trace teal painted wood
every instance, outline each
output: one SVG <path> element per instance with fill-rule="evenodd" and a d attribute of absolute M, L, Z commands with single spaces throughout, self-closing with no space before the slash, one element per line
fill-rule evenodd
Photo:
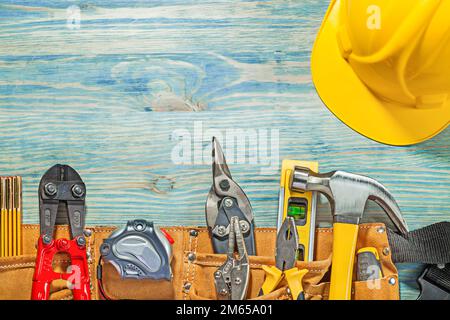
<path fill-rule="evenodd" d="M 400 148 L 381 145 L 359 136 L 331 115 L 316 95 L 309 74 L 310 51 L 328 2 L 316 0 L 298 1 L 92 1 L 88 3 L 68 1 L 3 1 L 0 5 L 0 174 L 18 174 L 24 177 L 24 220 L 28 223 L 38 223 L 37 185 L 43 172 L 55 163 L 69 163 L 80 172 L 88 187 L 88 224 L 122 224 L 129 219 L 145 218 L 163 225 L 204 225 L 204 203 L 211 181 L 209 161 L 211 130 L 278 130 L 279 136 L 279 157 L 319 161 L 322 172 L 338 168 L 371 176 L 384 182 L 398 201 L 412 230 L 450 217 L 450 134 L 448 129 L 429 142 L 412 147 Z M 275 226 L 279 172 L 260 173 L 267 164 L 255 163 L 230 163 L 233 176 L 245 190 L 253 205 L 258 226 Z M 197 164 L 176 164 L 170 159 L 183 128 L 192 135 L 199 124 L 203 126 L 201 141 L 194 150 L 205 149 L 205 162 Z M 402 299 L 414 299 L 417 295 L 416 277 L 420 269 L 414 265 L 400 265 Z M 81 11 L 80 29 L 67 28 L 67 7 L 77 4 Z M 370 219 L 379 219 L 379 209 L 369 206 Z M 321 221 L 330 216 L 322 204 Z M 253 145 L 249 152 L 258 151 Z"/>

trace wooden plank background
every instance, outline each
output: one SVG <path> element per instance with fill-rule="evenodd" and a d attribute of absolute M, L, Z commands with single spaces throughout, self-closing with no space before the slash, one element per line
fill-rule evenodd
<path fill-rule="evenodd" d="M 318 98 L 311 82 L 309 63 L 312 44 L 329 1 L 321 0 L 283 1 L 130 1 L 94 0 L 90 1 L 0 0 L 0 174 L 24 176 L 24 219 L 26 223 L 38 223 L 37 185 L 41 176 L 54 163 L 68 163 L 80 172 L 88 187 L 88 224 L 122 224 L 133 218 L 145 218 L 163 225 L 204 225 L 204 203 L 211 181 L 210 165 L 206 162 L 197 164 L 176 164 L 170 159 L 180 128 L 193 135 L 195 126 L 203 126 L 201 142 L 196 151 L 204 149 L 209 159 L 211 137 L 206 130 L 255 129 L 279 133 L 279 157 L 319 161 L 322 171 L 342 169 L 371 176 L 383 182 L 396 197 L 412 230 L 450 217 L 450 131 L 446 130 L 434 139 L 416 146 L 403 148 L 384 146 L 361 137 L 332 116 Z M 234 177 L 245 190 L 253 205 L 257 226 L 275 226 L 279 172 L 261 173 L 261 164 L 235 163 L 230 165 Z M 414 265 L 400 265 L 402 299 L 414 299 L 417 295 L 416 278 L 421 269 Z M 79 8 L 80 24 L 67 25 L 67 20 Z M 376 220 L 382 216 L 375 207 L 368 207 Z M 321 217 L 330 215 L 324 207 Z"/>

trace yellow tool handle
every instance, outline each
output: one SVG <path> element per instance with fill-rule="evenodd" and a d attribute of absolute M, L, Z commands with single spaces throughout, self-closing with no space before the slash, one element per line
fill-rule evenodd
<path fill-rule="evenodd" d="M 7 233 L 6 226 L 6 216 L 4 208 L 3 210 L 2 208 L 0 213 L 1 215 L 1 223 L 0 238 L 1 236 L 0 242 L 1 252 L 0 252 L 2 257 L 6 257 L 6 237 Z"/>
<path fill-rule="evenodd" d="M 9 257 L 14 255 L 13 252 L 13 223 L 12 210 L 10 209 L 7 210 L 8 224 L 8 247 L 7 245 L 8 251 L 8 255 Z"/>
<path fill-rule="evenodd" d="M 294 300 L 304 300 L 304 297 L 302 281 L 304 276 L 308 271 L 309 270 L 305 269 L 300 270 L 295 267 L 293 268 L 285 271 L 284 273 L 292 296 Z"/>
<path fill-rule="evenodd" d="M 17 209 L 17 255 L 22 255 L 22 236 L 21 232 L 22 224 L 21 220 L 22 218 L 20 209 Z"/>
<path fill-rule="evenodd" d="M 338 222 L 333 224 L 333 241 L 332 264 L 329 300 L 350 300 L 351 298 L 352 280 L 354 261 L 358 231 L 358 224 L 340 223 Z"/>
<path fill-rule="evenodd" d="M 17 248 L 17 211 L 15 208 L 11 210 L 12 212 L 12 229 L 13 227 L 12 234 L 12 256 L 16 256 L 18 255 Z"/>
<path fill-rule="evenodd" d="M 267 266 L 263 265 L 262 268 L 265 271 L 266 275 L 265 280 L 261 288 L 259 295 L 264 295 L 270 293 L 275 290 L 275 289 L 278 285 L 282 279 L 283 275 L 283 272 L 276 267 L 274 266 Z"/>

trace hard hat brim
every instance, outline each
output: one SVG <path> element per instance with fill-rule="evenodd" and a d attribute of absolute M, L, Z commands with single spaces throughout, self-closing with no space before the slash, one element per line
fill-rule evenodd
<path fill-rule="evenodd" d="M 342 56 L 338 46 L 337 38 L 338 24 L 338 16 L 340 0 L 331 2 L 315 42 L 312 54 L 311 63 L 312 76 L 315 87 L 322 101 L 335 116 L 348 126 L 357 132 L 373 140 L 386 144 L 399 146 L 416 144 L 431 138 L 445 129 L 449 125 L 450 111 L 450 101 L 440 108 L 416 108 L 409 106 L 405 106 L 386 101 L 373 94 L 370 90 L 359 78 L 348 63 Z"/>

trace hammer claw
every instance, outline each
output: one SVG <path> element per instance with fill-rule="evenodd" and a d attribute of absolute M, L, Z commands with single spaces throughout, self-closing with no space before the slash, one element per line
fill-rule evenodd
<path fill-rule="evenodd" d="M 328 173 L 320 174 L 310 171 L 308 168 L 296 167 L 291 179 L 291 188 L 297 191 L 303 192 L 308 191 L 318 191 L 325 195 L 329 200 L 335 223 L 336 222 L 358 223 L 363 216 L 364 210 L 367 200 L 371 200 L 377 203 L 382 208 L 401 234 L 406 234 L 408 230 L 407 224 L 403 218 L 399 207 L 391 193 L 379 182 L 371 178 L 342 171 L 333 171 Z"/>

